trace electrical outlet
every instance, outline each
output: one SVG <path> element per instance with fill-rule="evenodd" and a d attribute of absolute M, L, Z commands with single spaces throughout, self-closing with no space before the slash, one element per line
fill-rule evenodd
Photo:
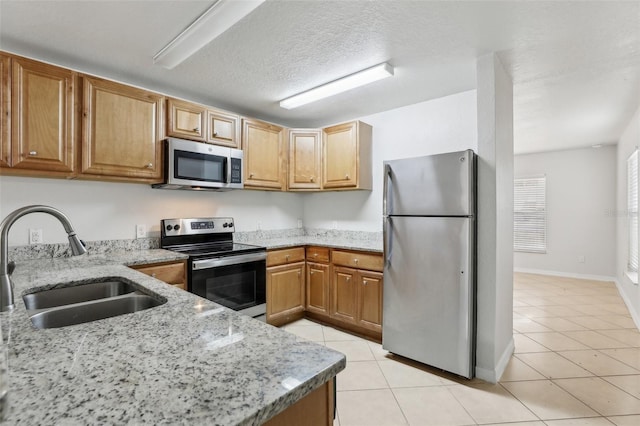
<path fill-rule="evenodd" d="M 585 263 L 585 256 L 579 256 L 578 259 L 578 263 Z"/>
<path fill-rule="evenodd" d="M 332 228 L 333 230 L 337 230 L 338 228 L 338 222 L 339 221 L 336 220 L 332 221 Z"/>
<path fill-rule="evenodd" d="M 261 230 L 262 228 L 262 221 L 257 221 L 257 230 Z"/>
<path fill-rule="evenodd" d="M 145 238 L 146 236 L 146 226 L 143 224 L 137 224 L 136 227 L 136 238 Z"/>
<path fill-rule="evenodd" d="M 42 244 L 43 242 L 43 233 L 42 229 L 31 229 L 30 227 L 29 232 L 29 244 Z"/>
<path fill-rule="evenodd" d="M 303 223 L 302 219 L 298 219 L 297 222 L 297 228 L 301 228 L 303 227 Z"/>

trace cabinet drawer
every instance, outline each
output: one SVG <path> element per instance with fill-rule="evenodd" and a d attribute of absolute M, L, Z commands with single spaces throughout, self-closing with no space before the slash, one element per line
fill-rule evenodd
<path fill-rule="evenodd" d="M 328 263 L 329 261 L 329 249 L 324 247 L 306 247 L 306 258 L 308 261 Z"/>
<path fill-rule="evenodd" d="M 297 262 L 305 260 L 305 251 L 304 247 L 298 247 L 294 248 L 269 251 L 267 251 L 267 260 L 266 262 L 267 266 L 272 266 L 289 263 Z"/>
<path fill-rule="evenodd" d="M 333 250 L 332 255 L 332 260 L 333 264 L 346 266 L 359 269 L 363 269 L 377 271 L 383 271 L 383 256 L 380 254 L 370 254 L 358 252 L 352 252 Z"/>
<path fill-rule="evenodd" d="M 185 281 L 185 262 L 181 262 L 179 263 L 158 264 L 150 265 L 134 266 L 132 268 L 169 284 L 176 285 L 184 285 Z"/>

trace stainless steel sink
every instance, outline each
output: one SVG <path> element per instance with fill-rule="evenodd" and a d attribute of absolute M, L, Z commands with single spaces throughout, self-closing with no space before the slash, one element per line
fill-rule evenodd
<path fill-rule="evenodd" d="M 32 323 L 35 327 L 40 329 L 49 328 L 56 328 L 99 320 L 143 310 L 158 306 L 164 303 L 148 295 L 136 294 L 127 295 L 63 306 L 41 311 L 31 316 Z"/>
<path fill-rule="evenodd" d="M 148 290 L 118 278 L 108 278 L 100 281 L 50 289 L 24 295 L 23 299 L 33 325 L 39 329 L 64 327 L 99 320 L 148 309 L 166 303 L 166 299 Z"/>
<path fill-rule="evenodd" d="M 137 289 L 129 283 L 116 279 L 109 279 L 109 281 L 102 281 L 60 288 L 51 289 L 25 295 L 23 297 L 25 305 L 28 310 L 41 309 L 107 298 L 135 292 Z"/>

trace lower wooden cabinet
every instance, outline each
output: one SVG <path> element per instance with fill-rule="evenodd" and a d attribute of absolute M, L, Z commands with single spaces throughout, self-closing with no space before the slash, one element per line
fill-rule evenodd
<path fill-rule="evenodd" d="M 343 267 L 334 267 L 332 284 L 333 302 L 330 316 L 346 324 L 350 324 L 376 332 L 381 332 L 382 318 L 382 274 L 378 272 L 359 270 Z"/>
<path fill-rule="evenodd" d="M 137 265 L 132 265 L 131 268 L 158 279 L 183 290 L 187 290 L 186 262 L 187 261 L 171 262 L 167 262 L 151 264 Z"/>
<path fill-rule="evenodd" d="M 333 267 L 332 291 L 333 299 L 330 314 L 331 317 L 338 319 L 346 323 L 356 324 L 357 320 L 357 305 L 356 301 L 358 288 L 357 283 L 357 271 L 351 268 L 337 267 Z"/>
<path fill-rule="evenodd" d="M 329 315 L 329 310 L 330 302 L 329 295 L 330 279 L 329 264 L 324 264 L 307 262 L 306 292 L 306 311 L 313 312 L 322 315 Z"/>
<path fill-rule="evenodd" d="M 334 423 L 335 399 L 334 386 L 334 381 L 330 380 L 279 414 L 267 421 L 263 426 L 298 426 L 302 425 L 309 426 L 332 426 Z"/>
<path fill-rule="evenodd" d="M 305 305 L 305 262 L 299 262 L 267 268 L 266 285 L 267 297 L 266 319 L 267 323 L 274 325 L 281 325 L 302 317 L 304 313 Z"/>
<path fill-rule="evenodd" d="M 377 339 L 381 339 L 382 325 L 383 257 L 378 253 L 332 249 L 326 247 L 310 246 L 305 248 L 297 247 L 269 251 L 267 255 L 267 323 L 274 325 L 282 325 L 300 318 L 304 316 Z"/>
<path fill-rule="evenodd" d="M 370 330 L 381 333 L 382 319 L 382 290 L 383 274 L 378 272 L 368 271 L 358 271 L 359 276 L 357 283 L 358 287 L 357 304 L 357 325 Z"/>

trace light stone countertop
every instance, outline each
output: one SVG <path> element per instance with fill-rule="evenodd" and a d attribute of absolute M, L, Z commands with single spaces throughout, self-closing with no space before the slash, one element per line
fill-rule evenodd
<path fill-rule="evenodd" d="M 59 259 L 40 259 L 18 262 L 13 277 L 17 307 L 12 312 L 0 314 L 5 341 L 9 339 L 9 414 L 6 424 L 171 424 L 244 425 L 261 424 L 334 377 L 347 364 L 343 354 L 245 316 L 123 266 L 184 259 L 183 255 L 158 249 L 154 250 L 129 250 Z M 162 305 L 135 313 L 57 329 L 35 329 L 30 322 L 21 296 L 26 292 L 68 282 L 82 283 L 102 277 L 120 277 L 141 286 L 168 301 Z"/>
<path fill-rule="evenodd" d="M 244 243 L 267 247 L 267 249 L 274 249 L 310 245 L 314 245 L 335 248 L 353 250 L 367 251 L 379 253 L 383 253 L 382 233 L 367 232 L 311 229 L 298 233 L 287 231 L 280 231 L 236 233 L 234 240 Z"/>

